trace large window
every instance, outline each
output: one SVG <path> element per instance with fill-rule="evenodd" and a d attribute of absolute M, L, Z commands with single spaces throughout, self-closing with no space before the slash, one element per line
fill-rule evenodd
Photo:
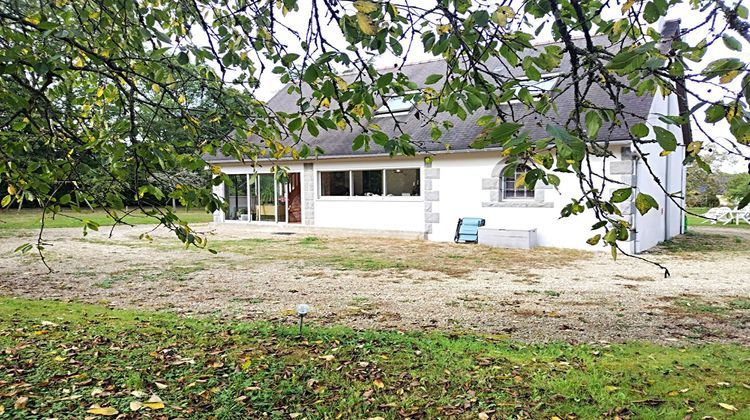
<path fill-rule="evenodd" d="M 320 196 L 350 196 L 350 171 L 335 171 L 333 172 L 320 172 Z"/>
<path fill-rule="evenodd" d="M 353 190 L 354 188 L 353 196 L 379 196 L 383 195 L 383 170 L 365 170 L 363 171 L 352 171 Z"/>
<path fill-rule="evenodd" d="M 530 169 L 528 166 L 520 165 L 516 167 L 513 176 L 501 176 L 500 189 L 501 187 L 501 196 L 503 200 L 524 199 L 534 199 L 534 189 L 528 189 L 525 184 L 521 180 Z"/>
<path fill-rule="evenodd" d="M 387 180 L 386 190 L 389 195 L 396 196 L 420 196 L 420 182 L 419 169 L 413 168 L 411 169 L 390 169 L 385 171 L 386 180 Z"/>
<path fill-rule="evenodd" d="M 320 172 L 320 197 L 335 196 L 379 197 L 386 196 L 420 196 L 420 168 L 405 168 L 403 169 L 366 170 Z"/>

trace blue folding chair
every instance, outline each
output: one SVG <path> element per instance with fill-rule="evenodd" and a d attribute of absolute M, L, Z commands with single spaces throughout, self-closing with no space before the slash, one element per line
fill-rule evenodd
<path fill-rule="evenodd" d="M 457 243 L 461 242 L 468 243 L 478 243 L 478 228 L 485 225 L 485 219 L 481 218 L 465 217 L 467 218 L 459 218 L 457 225 L 454 240 Z"/>

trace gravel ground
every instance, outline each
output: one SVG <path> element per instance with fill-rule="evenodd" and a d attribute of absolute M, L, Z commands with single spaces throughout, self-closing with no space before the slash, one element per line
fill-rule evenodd
<path fill-rule="evenodd" d="M 20 244 L 33 239 L 33 232 L 5 232 L 0 251 L 0 295 L 105 303 L 114 307 L 169 310 L 188 315 L 212 315 L 231 318 L 294 323 L 293 307 L 302 302 L 312 305 L 309 323 L 381 329 L 471 331 L 528 341 L 617 342 L 641 339 L 663 343 L 728 342 L 750 345 L 750 231 L 721 228 L 695 228 L 695 233 L 645 256 L 668 266 L 672 274 L 668 279 L 652 264 L 621 256 L 616 262 L 608 254 L 546 249 L 524 251 L 491 249 L 472 245 L 439 244 L 416 240 L 364 237 L 348 231 L 344 237 L 331 231 L 291 229 L 292 235 L 278 235 L 272 229 L 222 225 L 209 227 L 220 254 L 181 249 L 168 232 L 156 231 L 152 243 L 137 240 L 146 227 L 118 228 L 110 239 L 104 231 L 83 237 L 78 229 L 50 229 L 47 259 L 56 272 L 49 274 L 35 254 L 20 255 L 12 251 Z M 357 259 L 362 252 L 371 257 Z"/>

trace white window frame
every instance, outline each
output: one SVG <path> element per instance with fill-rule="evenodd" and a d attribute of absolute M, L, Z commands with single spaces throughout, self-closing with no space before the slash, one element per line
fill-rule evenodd
<path fill-rule="evenodd" d="M 422 178 L 423 174 L 422 168 L 418 166 L 396 166 L 392 167 L 364 168 L 334 169 L 316 170 L 317 188 L 316 200 L 325 201 L 338 201 L 340 200 L 351 201 L 423 201 L 424 192 L 423 188 L 424 182 Z M 392 171 L 395 170 L 417 170 L 419 181 L 419 194 L 407 196 L 388 196 L 387 187 L 387 171 Z M 383 195 L 363 196 L 354 196 L 354 185 L 353 172 L 357 171 L 382 171 Z M 348 172 L 349 178 L 349 195 L 341 196 L 332 196 L 322 195 L 322 174 L 331 172 Z"/>
<path fill-rule="evenodd" d="M 514 187 L 512 190 L 514 191 L 514 195 L 521 190 L 520 188 L 515 188 L 515 184 L 520 174 L 525 173 L 532 169 L 526 165 L 517 165 L 513 174 L 513 178 L 507 177 L 500 172 L 499 201 L 535 201 L 535 189 L 528 189 L 525 184 L 522 186 L 522 190 L 524 192 L 524 196 L 520 197 L 516 196 L 512 197 L 507 197 L 505 193 L 509 190 L 506 187 L 506 181 L 512 180 Z M 532 193 L 529 198 L 528 193 Z"/>
<path fill-rule="evenodd" d="M 398 99 L 402 98 L 407 95 L 412 95 L 417 93 L 420 91 L 415 90 L 407 91 L 400 95 L 396 94 L 387 95 L 386 102 L 374 111 L 373 118 L 378 118 L 398 116 L 408 115 L 416 105 L 412 100 L 407 101 L 403 100 L 401 101 L 411 105 L 407 108 L 400 108 L 397 110 L 393 110 L 391 106 L 387 107 L 385 106 L 390 100 L 394 99 Z"/>

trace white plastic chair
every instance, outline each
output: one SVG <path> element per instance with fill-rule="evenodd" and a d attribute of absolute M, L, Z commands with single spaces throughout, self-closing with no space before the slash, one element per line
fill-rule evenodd
<path fill-rule="evenodd" d="M 740 224 L 740 220 L 744 220 L 746 224 L 747 223 L 750 224 L 750 210 L 745 209 L 741 210 L 739 210 L 735 208 L 732 213 L 735 221 L 738 226 Z"/>
<path fill-rule="evenodd" d="M 725 224 L 731 223 L 734 219 L 732 213 L 734 212 L 728 207 L 718 207 L 709 209 L 706 213 L 702 214 L 705 218 L 702 223 L 707 223 L 716 224 L 717 222 L 721 222 Z"/>

